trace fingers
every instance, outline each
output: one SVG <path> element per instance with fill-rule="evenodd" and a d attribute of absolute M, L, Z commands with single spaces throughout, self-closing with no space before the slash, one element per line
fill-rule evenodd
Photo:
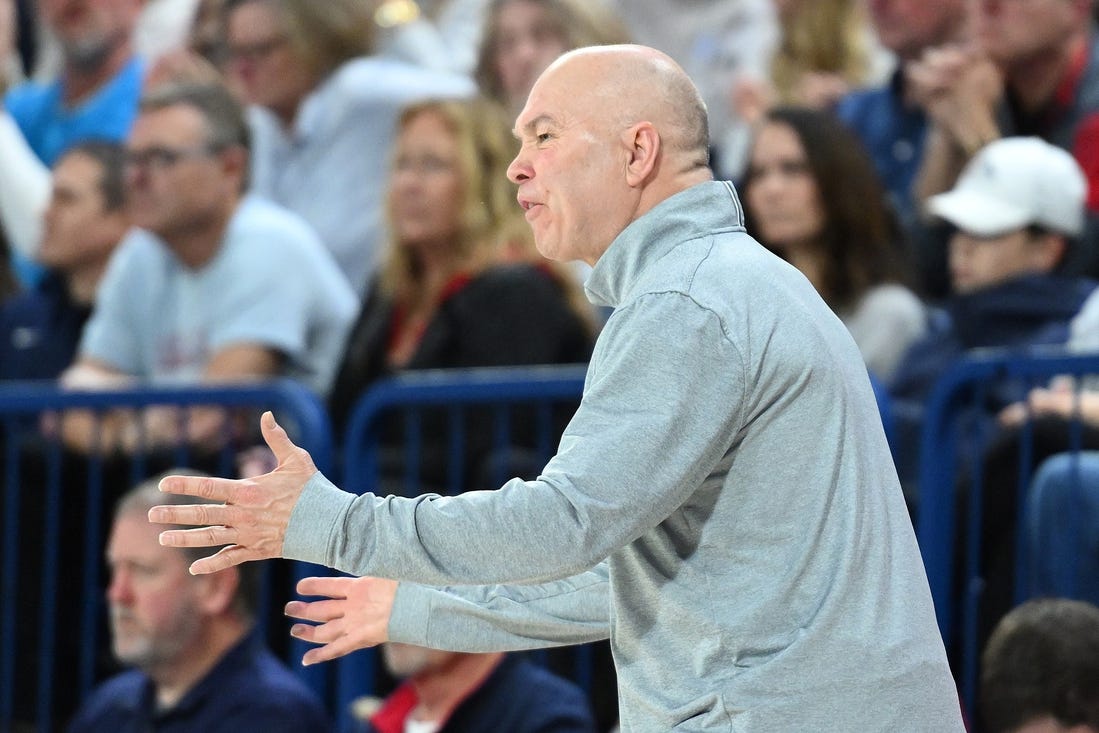
<path fill-rule="evenodd" d="M 298 448 L 289 438 L 285 431 L 276 422 L 272 412 L 266 410 L 261 417 L 261 431 L 265 441 L 272 451 L 280 464 L 291 458 Z"/>
<path fill-rule="evenodd" d="M 209 574 L 230 568 L 248 561 L 266 559 L 262 554 L 251 551 L 246 548 L 236 545 L 232 545 L 223 548 L 214 555 L 193 562 L 188 571 L 193 575 Z"/>
<path fill-rule="evenodd" d="M 335 659 L 360 649 L 376 645 L 377 644 L 358 644 L 346 636 L 341 636 L 337 640 L 306 652 L 302 659 L 303 666 L 307 666 Z"/>
<path fill-rule="evenodd" d="M 237 480 L 208 477 L 182 476 L 174 475 L 163 478 L 158 485 L 160 491 L 167 493 L 181 494 L 201 497 L 216 502 L 228 502 L 237 486 Z"/>
<path fill-rule="evenodd" d="M 317 622 L 326 622 L 342 617 L 345 604 L 344 599 L 332 600 L 310 602 L 292 601 L 286 604 L 284 612 L 288 617 Z"/>
<path fill-rule="evenodd" d="M 182 530 L 167 530 L 161 533 L 159 537 L 161 546 L 176 547 L 213 547 L 236 543 L 239 538 L 239 530 L 233 527 L 219 526 L 211 526 Z M 188 524 L 192 522 L 182 522 Z"/>
<path fill-rule="evenodd" d="M 334 577 L 308 577 L 299 581 L 296 587 L 297 593 L 304 596 L 326 596 L 332 598 L 346 598 L 347 592 L 353 585 L 354 578 L 338 576 Z"/>
<path fill-rule="evenodd" d="M 203 504 L 199 505 L 162 505 L 151 508 L 148 513 L 149 522 L 164 524 L 208 525 L 225 525 L 234 524 L 231 520 L 233 508 L 222 504 Z"/>

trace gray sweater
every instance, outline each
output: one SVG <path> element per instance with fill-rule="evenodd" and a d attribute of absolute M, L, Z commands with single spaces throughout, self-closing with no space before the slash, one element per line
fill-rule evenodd
<path fill-rule="evenodd" d="M 849 334 L 802 275 L 744 234 L 741 208 L 731 185 L 710 181 L 668 199 L 629 226 L 598 261 L 586 286 L 593 302 L 614 307 L 592 355 L 582 402 L 553 458 L 536 481 L 513 480 L 497 491 L 412 498 L 352 497 L 315 475 L 294 509 L 283 554 L 358 574 L 402 579 L 388 631 L 393 640 L 468 651 L 526 648 L 610 638 L 618 674 L 622 731 L 963 731 L 958 701 L 936 625 L 928 586 L 863 361 Z"/>

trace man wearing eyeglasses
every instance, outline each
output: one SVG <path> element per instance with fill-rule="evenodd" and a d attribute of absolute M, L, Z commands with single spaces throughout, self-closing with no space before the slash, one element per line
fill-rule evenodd
<path fill-rule="evenodd" d="M 247 182 L 249 139 L 242 109 L 226 89 L 218 85 L 160 86 L 144 98 L 127 147 L 125 170 L 129 213 L 136 228 L 119 247 L 107 271 L 94 312 L 84 332 L 75 365 L 62 376 L 63 385 L 90 389 L 138 380 L 175 384 L 222 383 L 284 375 L 301 379 L 320 394 L 326 393 L 347 329 L 358 308 L 356 296 L 328 252 L 304 220 L 278 206 L 243 193 Z M 164 414 L 147 418 L 141 429 L 132 421 L 117 421 L 113 428 L 68 420 L 65 434 L 71 447 L 88 450 L 96 439 L 126 449 L 177 440 L 178 416 Z M 188 422 L 186 439 L 200 445 L 216 444 L 222 428 L 222 413 L 195 410 Z"/>

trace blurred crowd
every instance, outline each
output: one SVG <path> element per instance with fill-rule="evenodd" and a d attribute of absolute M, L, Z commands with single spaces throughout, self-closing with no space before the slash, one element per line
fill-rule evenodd
<path fill-rule="evenodd" d="M 1085 353 L 1099 345 L 1099 49 L 1092 0 L 290 0 L 0 0 L 0 378 L 55 380 L 70 389 L 110 389 L 137 384 L 224 384 L 282 376 L 301 380 L 326 401 L 338 432 L 356 401 L 380 379 L 406 370 L 586 362 L 606 313 L 590 306 L 583 294 L 585 266 L 548 260 L 535 249 L 507 171 L 518 146 L 510 128 L 537 76 L 563 51 L 589 45 L 635 42 L 665 50 L 693 77 L 709 106 L 712 167 L 737 186 L 751 235 L 805 276 L 848 329 L 899 421 L 898 467 L 912 512 L 919 511 L 918 442 L 926 400 L 939 377 L 972 350 L 995 347 L 1023 354 L 1054 345 Z M 450 655 L 395 647 L 385 660 L 408 683 L 363 716 L 370 730 L 444 730 L 408 724 L 427 709 L 453 721 L 517 718 L 497 729 L 526 730 L 506 703 L 522 688 L 562 689 L 529 705 L 559 723 L 538 730 L 597 730 L 570 684 L 500 655 Z M 120 503 L 108 556 L 116 656 L 143 671 L 85 701 L 72 730 L 119 729 L 120 703 L 167 716 L 211 674 L 230 675 L 220 654 L 187 660 L 188 643 L 150 655 L 124 653 L 124 621 L 160 603 L 135 568 L 175 558 L 131 526 L 133 497 Z M 194 410 L 186 421 L 169 409 L 95 417 L 75 411 L 42 423 L 71 451 L 125 453 L 178 441 L 215 448 L 229 418 L 218 409 Z M 994 436 L 985 447 L 989 467 L 1009 465 L 1002 446 L 1035 416 L 1057 425 L 1082 415 L 1086 447 L 1099 449 L 1099 393 L 1060 380 L 1026 395 L 995 395 L 982 417 Z M 229 589 L 193 588 L 192 619 L 161 620 L 164 635 L 212 640 L 238 664 L 277 668 L 275 659 L 251 660 L 250 613 L 232 613 L 236 580 Z M 1066 467 L 1067 440 L 1049 439 L 1033 492 L 1054 537 L 1066 473 L 1083 471 L 1092 499 L 1077 508 L 1099 524 L 1099 452 Z M 988 552 L 1008 557 L 1019 510 L 1002 491 L 985 522 Z M 438 490 L 446 463 L 443 427 L 429 424 L 423 480 Z M 1010 608 L 1011 580 L 992 574 L 987 633 Z M 486 447 L 473 438 L 467 447 L 468 486 L 485 486 Z M 304 691 L 274 693 L 304 706 L 282 723 L 317 714 Z M 1099 730 L 1094 704 L 1088 717 L 1061 720 Z M 206 637 L 228 615 L 236 634 Z M 395 467 L 387 491 L 408 494 Z M 988 724 L 993 731 L 1022 729 L 1017 722 Z M 201 583 L 183 574 L 165 587 Z M 146 563 L 128 553 L 167 553 Z M 273 690 L 292 684 L 273 672 Z M 1053 567 L 1045 591 L 1059 591 Z"/>

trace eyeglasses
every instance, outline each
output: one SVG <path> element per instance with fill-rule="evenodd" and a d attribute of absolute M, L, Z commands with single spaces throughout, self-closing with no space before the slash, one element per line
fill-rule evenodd
<path fill-rule="evenodd" d="M 127 169 L 135 169 L 159 171 L 164 171 L 187 159 L 207 157 L 221 150 L 217 146 L 204 145 L 186 148 L 151 147 L 141 150 L 131 150 L 126 152 L 124 158 L 124 164 Z"/>
<path fill-rule="evenodd" d="M 279 35 L 266 40 L 245 44 L 225 44 L 224 49 L 225 56 L 229 61 L 248 62 L 254 62 L 262 60 L 285 44 L 287 40 L 286 36 Z"/>

